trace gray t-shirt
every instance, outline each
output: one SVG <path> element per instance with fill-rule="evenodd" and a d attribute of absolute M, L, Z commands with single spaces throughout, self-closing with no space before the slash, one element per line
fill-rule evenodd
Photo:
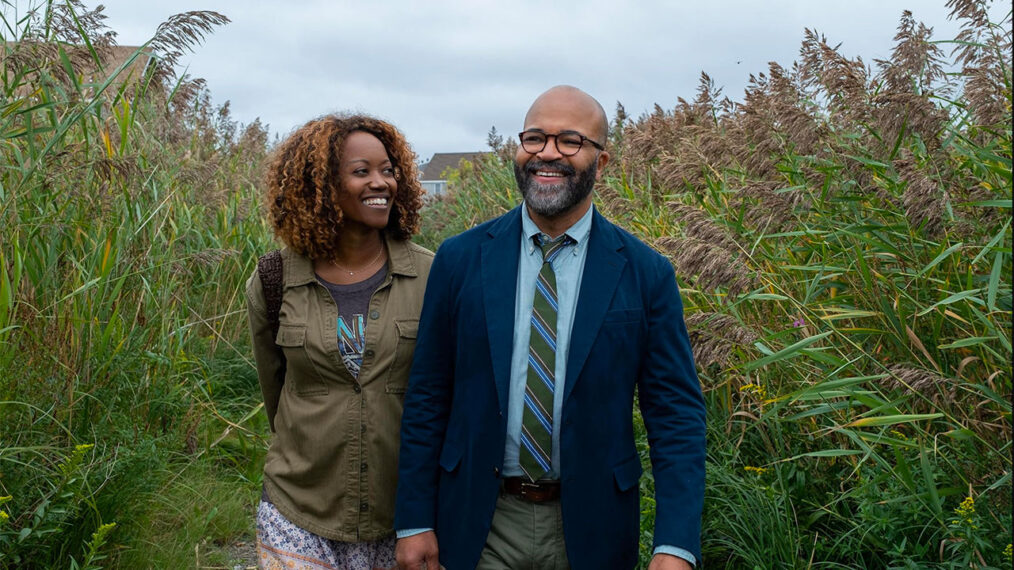
<path fill-rule="evenodd" d="M 386 264 L 376 273 L 362 282 L 345 285 L 334 284 L 325 280 L 318 275 L 317 280 L 328 290 L 338 307 L 337 330 L 339 348 L 344 364 L 354 378 L 358 379 L 361 366 L 365 340 L 365 316 L 368 312 L 371 297 L 387 275 L 387 266 Z"/>

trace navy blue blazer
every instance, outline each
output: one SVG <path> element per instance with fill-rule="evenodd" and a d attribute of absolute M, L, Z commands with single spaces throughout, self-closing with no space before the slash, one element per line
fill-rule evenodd
<path fill-rule="evenodd" d="M 640 461 L 635 445 L 632 416 L 635 388 L 648 435 L 656 495 L 655 543 L 685 548 L 700 559 L 700 525 L 704 488 L 705 439 L 704 404 L 693 361 L 673 269 L 667 259 L 595 212 L 573 328 L 561 420 L 561 501 L 564 533 L 569 562 L 573 568 L 634 568 L 638 558 Z M 450 570 L 475 568 L 492 522 L 503 463 L 521 223 L 519 208 L 445 241 L 436 254 L 427 286 L 403 414 L 395 529 L 435 528 L 442 564 Z"/>

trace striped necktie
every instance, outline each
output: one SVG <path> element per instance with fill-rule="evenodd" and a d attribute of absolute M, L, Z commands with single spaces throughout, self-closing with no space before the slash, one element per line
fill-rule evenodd
<path fill-rule="evenodd" d="M 541 233 L 532 238 L 543 252 L 543 263 L 536 282 L 531 319 L 530 344 L 528 359 L 529 363 L 525 393 L 519 458 L 521 468 L 532 481 L 537 480 L 551 469 L 552 432 L 553 428 L 553 402 L 555 386 L 555 365 L 558 301 L 555 275 L 552 263 L 565 247 L 575 243 L 567 234 L 546 242 Z"/>

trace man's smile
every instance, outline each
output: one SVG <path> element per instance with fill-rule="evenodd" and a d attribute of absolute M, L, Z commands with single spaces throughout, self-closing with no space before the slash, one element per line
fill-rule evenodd
<path fill-rule="evenodd" d="M 528 164 L 525 170 L 530 176 L 534 177 L 537 182 L 544 185 L 553 185 L 558 183 L 563 179 L 572 175 L 575 173 L 575 169 L 563 164 L 555 164 L 551 165 L 543 162 L 541 163 Z"/>

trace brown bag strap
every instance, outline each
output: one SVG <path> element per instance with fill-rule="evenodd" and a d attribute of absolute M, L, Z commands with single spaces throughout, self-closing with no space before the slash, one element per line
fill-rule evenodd
<path fill-rule="evenodd" d="M 272 339 L 276 339 L 280 325 L 279 320 L 279 315 L 282 302 L 283 290 L 283 264 L 281 255 L 279 250 L 274 250 L 265 254 L 258 259 L 257 266 L 258 274 L 262 284 L 267 312 L 267 318 L 272 334 Z"/>

